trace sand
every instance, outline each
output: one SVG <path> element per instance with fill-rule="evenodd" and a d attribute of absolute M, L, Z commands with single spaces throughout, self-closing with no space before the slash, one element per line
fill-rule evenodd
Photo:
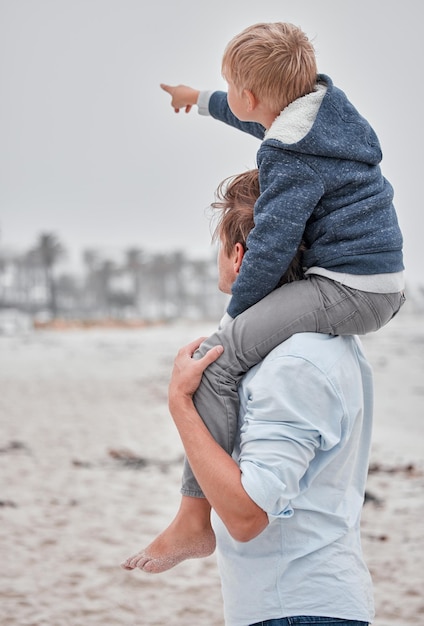
<path fill-rule="evenodd" d="M 183 449 L 167 409 L 167 384 L 177 348 L 215 329 L 213 323 L 191 322 L 140 329 L 100 329 L 60 331 L 31 330 L 0 336 L 0 613 L 0 625 L 11 626 L 223 626 L 222 604 L 215 556 L 185 562 L 161 575 L 123 571 L 118 565 L 127 557 L 146 545 L 170 522 L 178 506 Z M 377 615 L 374 626 L 424 625 L 423 440 L 424 402 L 424 316 L 403 312 L 384 329 L 362 340 L 374 368 L 376 396 L 374 440 L 367 498 L 363 514 L 363 549 L 374 580 Z"/>

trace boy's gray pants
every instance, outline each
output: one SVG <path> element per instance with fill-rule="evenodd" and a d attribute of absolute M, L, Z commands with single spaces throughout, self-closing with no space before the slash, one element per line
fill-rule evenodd
<path fill-rule="evenodd" d="M 316 332 L 335 335 L 365 334 L 377 330 L 386 324 L 399 310 L 405 299 L 403 293 L 384 294 L 359 291 L 318 275 L 311 275 L 304 279 L 287 284 L 277 289 L 205 340 L 195 354 L 195 358 L 202 356 L 212 347 L 219 344 L 224 346 L 224 353 L 204 371 L 201 383 L 193 398 L 196 408 L 215 440 L 230 454 L 233 449 L 238 421 L 239 400 L 238 395 L 238 385 L 244 373 L 260 361 L 275 347 L 295 333 L 304 332 Z M 204 497 L 186 459 L 183 473 L 181 493 L 186 496 Z"/>

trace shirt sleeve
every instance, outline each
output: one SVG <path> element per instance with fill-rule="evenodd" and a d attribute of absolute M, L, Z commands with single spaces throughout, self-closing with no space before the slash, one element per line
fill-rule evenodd
<path fill-rule="evenodd" d="M 209 102 L 212 92 L 213 91 L 201 91 L 199 95 L 197 103 L 198 109 L 198 113 L 201 115 L 206 116 L 210 116 L 209 109 Z"/>
<path fill-rule="evenodd" d="M 243 487 L 255 503 L 267 513 L 270 520 L 277 517 L 287 517 L 293 514 L 292 500 L 298 496 L 305 481 L 311 479 L 310 465 L 319 466 L 317 455 L 336 446 L 341 438 L 341 426 L 344 414 L 343 404 L 336 390 L 323 372 L 302 357 L 280 356 L 265 360 L 244 388 L 246 403 L 243 409 L 245 419 L 241 429 L 239 462 Z"/>

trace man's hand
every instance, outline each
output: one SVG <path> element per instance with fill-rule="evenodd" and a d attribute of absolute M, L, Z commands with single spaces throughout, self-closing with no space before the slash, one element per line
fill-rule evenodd
<path fill-rule="evenodd" d="M 171 95 L 171 105 L 176 113 L 179 113 L 180 109 L 185 108 L 185 112 L 189 113 L 193 105 L 196 105 L 200 91 L 184 85 L 171 86 L 164 84 L 160 84 L 160 87 L 165 91 Z"/>
<path fill-rule="evenodd" d="M 195 352 L 206 338 L 204 337 L 195 340 L 186 346 L 180 349 L 175 359 L 169 386 L 169 399 L 170 403 L 178 399 L 187 398 L 192 398 L 200 383 L 204 370 L 222 354 L 224 349 L 221 345 L 216 346 L 210 349 L 202 358 L 194 359 L 193 356 Z"/>

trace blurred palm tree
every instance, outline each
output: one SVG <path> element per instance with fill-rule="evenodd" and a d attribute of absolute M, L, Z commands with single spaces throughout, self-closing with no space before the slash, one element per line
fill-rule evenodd
<path fill-rule="evenodd" d="M 59 260 L 66 256 L 66 250 L 55 234 L 51 233 L 40 233 L 36 246 L 31 252 L 35 261 L 39 263 L 44 273 L 47 298 L 47 305 L 50 313 L 53 318 L 57 316 L 58 310 L 56 288 L 54 273 L 55 266 Z"/>
<path fill-rule="evenodd" d="M 133 305 L 138 314 L 139 314 L 142 307 L 141 296 L 142 274 L 145 261 L 144 256 L 144 252 L 140 248 L 132 247 L 125 251 L 125 258 L 126 256 L 125 264 L 132 278 L 132 287 L 133 291 L 132 296 Z"/>

